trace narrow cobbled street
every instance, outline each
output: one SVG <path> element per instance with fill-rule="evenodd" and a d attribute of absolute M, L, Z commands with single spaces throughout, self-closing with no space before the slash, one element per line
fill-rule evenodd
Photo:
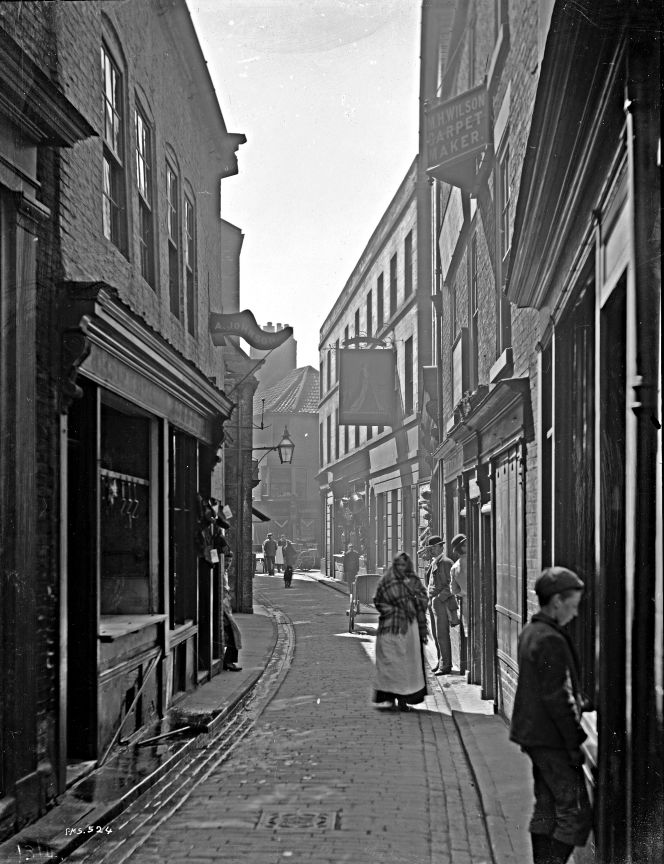
<path fill-rule="evenodd" d="M 365 861 L 374 864 L 478 864 L 491 860 L 483 819 L 473 779 L 446 702 L 432 675 L 427 701 L 414 712 L 404 714 L 375 708 L 370 701 L 374 636 L 360 618 L 354 634 L 348 633 L 347 596 L 325 587 L 306 574 L 296 573 L 291 590 L 285 590 L 280 577 L 256 576 L 256 600 L 280 614 L 281 627 L 291 631 L 285 674 L 277 678 L 266 707 L 249 726 L 236 723 L 237 743 L 219 759 L 211 758 L 197 777 L 187 778 L 188 766 L 178 768 L 183 781 L 190 781 L 179 794 L 171 794 L 167 807 L 159 807 L 160 786 L 149 791 L 109 825 L 109 833 L 80 848 L 69 860 L 144 863 L 162 862 L 274 864 L 281 861 L 328 864 Z"/>

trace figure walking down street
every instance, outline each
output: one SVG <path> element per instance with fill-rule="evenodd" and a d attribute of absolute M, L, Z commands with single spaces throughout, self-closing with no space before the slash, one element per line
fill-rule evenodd
<path fill-rule="evenodd" d="M 449 547 L 455 560 L 451 569 L 451 589 L 458 603 L 459 632 L 459 664 L 461 675 L 465 674 L 467 665 L 467 633 L 466 628 L 467 576 L 467 537 L 463 534 L 457 534 L 453 538 Z"/>
<path fill-rule="evenodd" d="M 569 860 L 575 846 L 585 846 L 592 824 L 592 812 L 585 786 L 581 745 L 587 736 L 581 726 L 581 713 L 590 707 L 580 693 L 576 650 L 564 626 L 576 617 L 584 586 L 576 573 L 564 567 L 553 567 L 545 569 L 534 585 L 541 609 L 522 630 L 518 648 L 519 676 L 509 737 L 531 758 L 534 782 L 535 804 L 530 827 L 534 864 L 563 864 Z"/>
<path fill-rule="evenodd" d="M 348 548 L 344 556 L 343 562 L 344 572 L 344 578 L 347 583 L 352 583 L 359 572 L 360 563 L 360 559 L 352 544 L 349 544 Z"/>
<path fill-rule="evenodd" d="M 411 711 L 409 705 L 421 703 L 427 693 L 422 646 L 427 640 L 426 610 L 428 601 L 426 592 L 415 572 L 410 558 L 404 551 L 395 557 L 392 565 L 379 581 L 373 601 L 379 615 L 375 654 L 375 676 L 373 702 L 397 707 L 401 711 Z"/>
<path fill-rule="evenodd" d="M 232 601 L 227 572 L 225 572 L 223 579 L 223 592 L 222 607 L 225 649 L 223 659 L 223 669 L 230 671 L 241 671 L 242 667 L 236 666 L 239 651 L 242 646 L 241 634 L 233 615 L 232 608 Z"/>
<path fill-rule="evenodd" d="M 286 540 L 285 536 L 282 535 L 277 543 L 277 547 L 275 555 L 275 568 L 278 573 L 282 573 L 284 568 L 283 547 Z"/>
<path fill-rule="evenodd" d="M 452 656 L 450 634 L 450 626 L 456 626 L 459 622 L 456 599 L 451 589 L 451 570 L 453 562 L 444 553 L 444 539 L 437 535 L 431 535 L 421 551 L 429 552 L 431 559 L 425 573 L 425 580 L 429 602 L 429 614 L 432 633 L 437 652 L 438 662 L 433 674 L 440 675 L 452 673 Z"/>
<path fill-rule="evenodd" d="M 268 532 L 266 539 L 263 544 L 263 548 L 265 564 L 265 571 L 270 575 L 274 575 L 274 569 L 276 552 L 278 547 L 276 542 L 273 538 L 272 534 Z"/>
<path fill-rule="evenodd" d="M 284 583 L 286 588 L 290 588 L 292 582 L 293 572 L 297 562 L 298 554 L 296 547 L 289 539 L 285 539 L 283 547 L 284 565 Z"/>

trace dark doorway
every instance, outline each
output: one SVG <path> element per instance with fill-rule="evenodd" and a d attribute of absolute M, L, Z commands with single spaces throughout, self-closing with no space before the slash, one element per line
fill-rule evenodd
<path fill-rule="evenodd" d="M 97 487 L 98 429 L 99 406 L 97 388 L 90 384 L 83 383 L 84 397 L 71 405 L 68 418 L 67 527 L 68 536 L 67 611 L 67 761 L 97 759 L 97 647 L 98 591 L 97 517 L 98 509 Z"/>
<path fill-rule="evenodd" d="M 624 275 L 602 308 L 600 317 L 599 422 L 599 450 L 600 526 L 598 552 L 599 593 L 600 599 L 599 638 L 598 727 L 600 746 L 596 793 L 599 799 L 599 824 L 597 828 L 600 860 L 623 861 L 627 856 L 624 848 L 627 780 L 625 770 L 626 736 L 625 673 L 625 477 L 626 405 L 626 280 Z"/>

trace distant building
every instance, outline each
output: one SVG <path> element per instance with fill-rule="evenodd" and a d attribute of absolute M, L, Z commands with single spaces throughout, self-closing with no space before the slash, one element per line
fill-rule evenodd
<path fill-rule="evenodd" d="M 254 458 L 258 464 L 259 481 L 254 490 L 254 502 L 257 512 L 269 517 L 269 521 L 254 521 L 254 545 L 259 548 L 269 531 L 277 538 L 282 534 L 292 540 L 299 549 L 317 549 L 320 531 L 318 484 L 316 478 L 318 471 L 318 408 L 319 374 L 312 366 L 306 366 L 289 371 L 280 382 L 265 388 L 261 383 L 254 397 L 254 447 L 272 447 L 278 445 L 286 428 L 295 446 L 292 465 L 281 464 L 277 451 L 254 450 Z"/>
<path fill-rule="evenodd" d="M 335 573 L 335 558 L 352 542 L 369 570 L 382 570 L 402 548 L 415 559 L 421 522 L 417 503 L 421 492 L 427 489 L 431 471 L 430 442 L 424 407 L 429 398 L 425 388 L 425 374 L 418 371 L 431 362 L 431 305 L 428 273 L 429 250 L 423 260 L 419 253 L 420 211 L 423 196 L 428 196 L 428 186 L 421 173 L 419 159 L 414 160 L 320 330 L 319 476 L 322 514 L 322 569 L 330 575 Z M 393 401 L 392 411 L 381 426 L 357 413 L 355 422 L 343 422 L 344 399 L 364 376 L 364 393 L 379 383 L 375 373 L 360 366 L 343 381 L 340 374 L 343 356 L 354 362 L 359 349 L 373 352 L 369 363 L 385 364 L 382 400 Z M 363 389 L 360 384 L 356 397 L 361 402 Z"/>
<path fill-rule="evenodd" d="M 262 389 L 266 389 L 281 380 L 296 368 L 297 362 L 297 340 L 292 336 L 281 345 L 269 351 L 257 349 L 252 347 L 249 354 L 252 360 L 264 359 L 265 363 L 256 370 L 256 376 L 260 382 Z M 260 328 L 265 332 L 272 333 L 282 330 L 290 325 L 286 324 L 268 322 Z"/>

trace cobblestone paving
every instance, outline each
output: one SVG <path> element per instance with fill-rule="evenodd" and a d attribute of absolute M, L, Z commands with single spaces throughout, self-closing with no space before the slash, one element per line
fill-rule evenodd
<path fill-rule="evenodd" d="M 372 637 L 347 633 L 347 598 L 298 573 L 290 590 L 285 590 L 281 578 L 256 577 L 256 591 L 291 620 L 296 640 L 291 665 L 278 690 L 260 716 L 240 716 L 226 732 L 226 743 L 214 741 L 204 754 L 159 788 L 153 789 L 110 825 L 114 833 L 97 840 L 94 851 L 83 847 L 73 856 L 78 862 L 150 864 L 161 862 L 200 864 L 278 864 L 284 862 L 331 864 L 366 861 L 375 864 L 489 864 L 491 858 L 479 802 L 456 730 L 440 692 L 432 685 L 425 704 L 407 715 L 374 708 L 370 702 Z"/>

